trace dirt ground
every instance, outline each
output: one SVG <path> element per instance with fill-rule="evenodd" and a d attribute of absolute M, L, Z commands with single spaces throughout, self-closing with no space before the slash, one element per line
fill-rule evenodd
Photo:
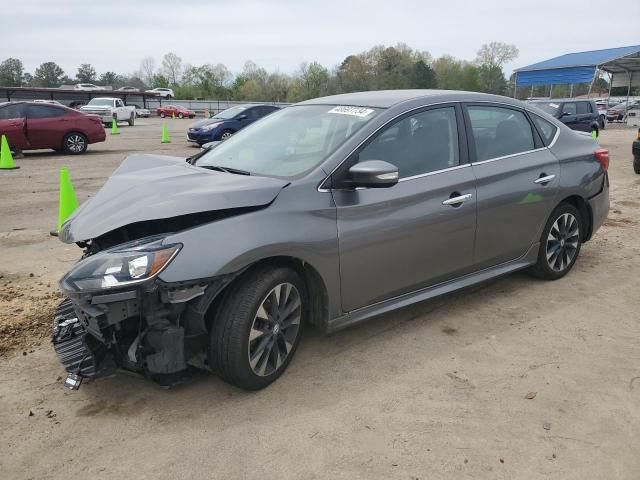
<path fill-rule="evenodd" d="M 124 375 L 84 384 L 77 393 L 62 388 L 63 374 L 47 336 L 53 306 L 57 301 L 56 282 L 78 257 L 80 250 L 48 235 L 56 222 L 58 169 L 67 165 L 80 202 L 92 195 L 132 150 L 184 155 L 197 152 L 184 141 L 188 120 L 168 120 L 173 143 L 160 144 L 160 120 L 144 119 L 78 157 L 59 156 L 49 152 L 28 153 L 16 171 L 0 171 L 0 427 L 0 477 L 4 479 L 127 478 L 406 479 L 639 479 L 640 471 L 640 178 L 632 172 L 630 149 L 634 130 L 607 129 L 599 142 L 611 151 L 611 213 L 606 224 L 584 248 L 572 273 L 558 282 L 541 282 L 521 273 L 399 311 L 329 337 L 308 331 L 288 372 L 270 388 L 256 393 L 243 392 L 205 374 L 178 389 L 163 390 L 146 380 Z"/>

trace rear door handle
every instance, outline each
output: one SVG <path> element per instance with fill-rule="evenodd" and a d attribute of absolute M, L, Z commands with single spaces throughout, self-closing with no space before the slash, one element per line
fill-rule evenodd
<path fill-rule="evenodd" d="M 545 185 L 552 181 L 555 177 L 555 173 L 554 175 L 546 175 L 542 174 L 544 175 L 540 177 L 533 182 L 536 184 L 540 184 Z"/>
<path fill-rule="evenodd" d="M 466 194 L 462 195 L 459 195 L 454 197 L 450 197 L 450 198 L 442 202 L 443 205 L 456 206 L 458 206 L 471 199 L 474 196 L 471 194 Z"/>

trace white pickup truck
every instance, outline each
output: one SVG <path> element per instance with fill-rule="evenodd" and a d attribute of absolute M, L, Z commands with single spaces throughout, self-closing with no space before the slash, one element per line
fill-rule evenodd
<path fill-rule="evenodd" d="M 118 122 L 127 121 L 130 126 L 134 126 L 136 114 L 134 106 L 126 106 L 122 100 L 118 98 L 99 97 L 91 99 L 89 103 L 80 108 L 81 111 L 88 114 L 94 114 L 100 116 L 104 124 L 110 124 L 115 120 Z"/>

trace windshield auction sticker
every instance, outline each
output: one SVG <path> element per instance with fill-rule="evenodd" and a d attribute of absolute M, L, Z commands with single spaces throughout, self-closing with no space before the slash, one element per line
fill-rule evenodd
<path fill-rule="evenodd" d="M 346 115 L 350 115 L 360 117 L 365 117 L 371 114 L 374 110 L 369 108 L 350 106 L 337 106 L 333 108 L 327 113 L 343 114 Z"/>

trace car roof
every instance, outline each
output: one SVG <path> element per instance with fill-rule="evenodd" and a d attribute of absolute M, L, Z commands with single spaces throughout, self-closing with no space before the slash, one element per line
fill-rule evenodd
<path fill-rule="evenodd" d="M 533 100 L 530 102 L 535 103 L 544 103 L 555 102 L 553 103 L 560 102 L 586 102 L 595 101 L 594 99 L 590 99 L 568 98 L 555 98 L 551 99 L 545 99 Z"/>
<path fill-rule="evenodd" d="M 57 108 L 61 108 L 75 112 L 75 110 L 67 106 L 60 103 L 50 103 L 30 101 L 23 101 L 18 101 L 0 102 L 0 108 L 9 105 L 22 104 L 39 106 L 40 107 L 45 106 Z"/>
<path fill-rule="evenodd" d="M 435 101 L 489 101 L 512 104 L 522 106 L 521 102 L 507 97 L 495 95 L 473 92 L 450 90 L 422 89 L 408 89 L 404 90 L 385 90 L 349 93 L 323 97 L 309 100 L 298 103 L 297 105 L 340 105 L 357 106 L 379 108 L 389 108 L 395 105 L 417 99 L 427 99 Z"/>

